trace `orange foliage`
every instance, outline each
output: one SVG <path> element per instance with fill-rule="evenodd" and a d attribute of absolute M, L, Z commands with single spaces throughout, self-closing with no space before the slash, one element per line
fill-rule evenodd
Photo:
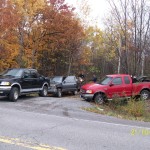
<path fill-rule="evenodd" d="M 47 1 L 41 0 L 37 1 L 42 5 L 38 5 L 36 0 L 31 0 L 27 3 L 22 0 L 9 0 L 5 1 L 1 1 L 0 4 L 0 37 L 0 70 L 4 70 L 5 68 L 21 66 L 27 67 L 31 67 L 40 68 L 44 66 L 49 66 L 46 64 L 51 64 L 55 67 L 58 60 L 60 64 L 67 65 L 70 63 L 74 63 L 79 58 L 80 52 L 82 48 L 82 41 L 84 36 L 83 29 L 81 25 L 79 20 L 75 18 L 73 12 L 74 8 L 71 7 L 65 4 L 65 0 L 51 0 Z M 7 2 L 7 5 L 5 5 L 1 2 Z"/>

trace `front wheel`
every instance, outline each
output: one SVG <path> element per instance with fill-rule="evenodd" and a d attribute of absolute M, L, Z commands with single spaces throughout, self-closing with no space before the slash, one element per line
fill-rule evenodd
<path fill-rule="evenodd" d="M 103 95 L 99 93 L 99 94 L 96 95 L 94 99 L 95 103 L 98 104 L 103 104 L 104 102 L 104 96 Z"/>
<path fill-rule="evenodd" d="M 61 88 L 58 88 L 57 91 L 57 97 L 62 97 L 62 92 Z"/>
<path fill-rule="evenodd" d="M 150 97 L 150 91 L 147 90 L 143 90 L 140 95 L 141 99 L 144 100 L 148 100 Z"/>
<path fill-rule="evenodd" d="M 9 100 L 15 102 L 16 102 L 19 96 L 19 89 L 16 87 L 12 87 L 12 88 L 9 95 Z"/>
<path fill-rule="evenodd" d="M 39 95 L 43 97 L 46 97 L 48 94 L 48 87 L 46 86 L 44 86 L 42 90 L 42 92 L 41 90 Z"/>
<path fill-rule="evenodd" d="M 78 91 L 76 90 L 72 92 L 74 94 L 72 95 L 77 95 Z"/>

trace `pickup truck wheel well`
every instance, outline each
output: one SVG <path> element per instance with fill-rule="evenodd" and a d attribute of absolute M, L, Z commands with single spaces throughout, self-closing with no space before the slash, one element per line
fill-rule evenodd
<path fill-rule="evenodd" d="M 20 86 L 18 85 L 13 85 L 12 88 L 14 87 L 18 88 L 19 92 L 20 95 Z"/>
<path fill-rule="evenodd" d="M 94 101 L 95 96 L 99 94 L 101 94 L 105 97 L 106 97 L 105 93 L 101 92 L 98 92 L 94 94 L 93 99 Z"/>

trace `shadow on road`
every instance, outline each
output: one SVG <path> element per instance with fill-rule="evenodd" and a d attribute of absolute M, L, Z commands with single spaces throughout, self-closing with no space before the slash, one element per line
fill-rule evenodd
<path fill-rule="evenodd" d="M 30 100 L 38 96 L 27 95 L 23 95 L 22 97 L 21 95 L 18 99 L 18 101 Z M 0 96 L 0 102 L 13 102 L 9 100 L 8 97 Z"/>

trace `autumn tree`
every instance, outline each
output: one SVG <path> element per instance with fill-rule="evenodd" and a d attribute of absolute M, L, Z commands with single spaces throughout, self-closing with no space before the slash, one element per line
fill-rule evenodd
<path fill-rule="evenodd" d="M 63 72 L 70 74 L 72 66 L 78 57 L 79 52 L 82 46 L 82 39 L 84 35 L 82 26 L 77 18 L 75 18 L 73 12 L 74 8 L 69 6 L 65 4 L 65 0 L 41 0 L 37 1 L 31 0 L 10 0 L 4 1 L 1 1 L 1 8 L 0 12 L 1 18 L 0 30 L 4 32 L 0 33 L 1 38 L 0 45 L 0 52 L 2 53 L 0 62 L 3 68 L 1 69 L 12 67 L 31 67 L 39 69 L 50 74 L 50 71 L 56 73 L 61 72 L 58 68 L 62 68 L 62 72 Z M 9 61 L 5 67 L 4 66 L 5 58 Z M 13 22 L 11 23 L 12 20 L 16 23 L 13 26 Z"/>
<path fill-rule="evenodd" d="M 0 1 L 0 71 L 7 68 L 17 66 L 15 59 L 17 55 L 17 48 L 18 46 L 16 42 L 16 37 L 13 32 L 14 31 L 18 21 L 19 21 L 19 18 L 17 16 L 17 12 L 14 8 L 11 2 L 12 1 L 7 0 L 4 0 Z"/>
<path fill-rule="evenodd" d="M 75 56 L 77 56 L 82 44 L 83 30 L 82 26 L 81 26 L 79 21 L 74 16 L 72 12 L 73 8 L 70 7 L 65 4 L 61 3 L 62 7 L 56 3 L 59 1 L 54 1 L 56 2 L 52 4 L 54 5 L 47 5 L 46 9 L 43 11 L 42 15 L 43 29 L 45 32 L 43 38 L 46 42 L 42 52 L 41 53 L 39 59 L 41 60 L 41 64 L 40 68 L 43 69 L 47 70 L 48 72 L 52 72 L 56 74 L 70 74 L 72 66 L 74 63 L 77 57 Z M 47 61 L 44 60 L 47 59 Z"/>
<path fill-rule="evenodd" d="M 32 35 L 32 30 L 34 33 L 35 25 L 38 30 L 38 28 L 39 10 L 44 8 L 45 4 L 45 1 L 43 0 L 37 0 L 39 1 L 31 0 L 13 0 L 13 4 L 15 8 L 17 11 L 18 15 L 20 19 L 16 27 L 16 36 L 18 40 L 19 45 L 17 61 L 20 67 L 30 66 L 30 61 L 29 63 L 28 58 L 29 54 L 33 56 L 35 50 L 33 39 L 29 38 L 30 35 Z M 34 60 L 34 58 L 30 58 Z"/>
<path fill-rule="evenodd" d="M 132 0 L 134 1 L 129 0 L 125 0 L 125 1 L 121 0 L 117 1 L 113 0 L 114 1 L 109 1 L 112 11 L 111 12 L 111 22 L 107 22 L 109 28 L 112 27 L 112 30 L 116 32 L 115 38 L 118 42 L 118 46 L 116 46 L 116 55 L 118 50 L 119 50 L 119 55 L 118 59 L 120 59 L 120 72 L 129 73 L 139 75 L 144 73 L 144 69 L 145 59 L 148 54 L 149 46 L 149 41 L 150 43 L 148 36 L 150 30 L 149 25 L 150 20 L 149 9 L 147 1 L 143 0 L 137 1 L 139 0 Z"/>

